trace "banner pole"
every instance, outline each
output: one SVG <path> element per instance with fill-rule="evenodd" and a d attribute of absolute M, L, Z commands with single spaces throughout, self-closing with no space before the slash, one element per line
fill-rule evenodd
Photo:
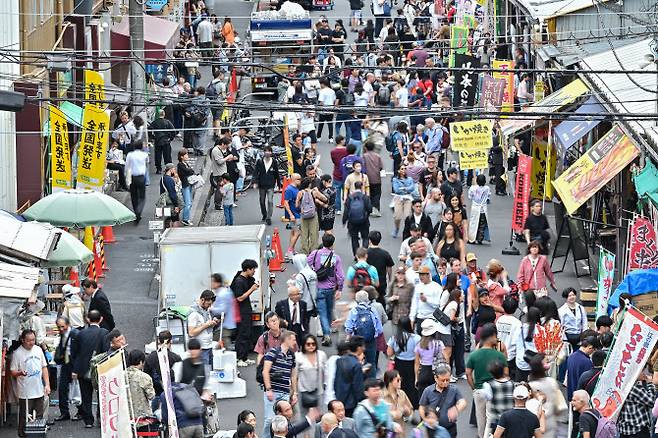
<path fill-rule="evenodd" d="M 551 170 L 550 158 L 552 154 L 552 127 L 553 123 L 552 120 L 549 120 L 548 135 L 548 142 L 546 150 L 546 165 L 544 181 L 544 188 L 542 196 L 542 213 L 544 210 L 546 198 L 546 194 L 548 190 L 548 184 L 550 181 L 550 168 Z"/>

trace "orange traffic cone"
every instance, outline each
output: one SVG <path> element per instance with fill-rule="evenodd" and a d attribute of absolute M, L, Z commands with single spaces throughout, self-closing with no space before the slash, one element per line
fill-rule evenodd
<path fill-rule="evenodd" d="M 104 246 L 105 242 L 102 234 L 98 236 L 99 248 L 100 248 L 99 253 L 100 254 L 101 266 L 103 271 L 109 271 L 110 269 L 106 262 Z"/>
<path fill-rule="evenodd" d="M 100 253 L 98 240 L 94 239 L 94 248 L 93 252 L 94 256 L 93 264 L 94 262 L 94 267 L 97 278 L 101 278 L 104 277 L 103 271 L 102 269 L 102 265 L 99 253 Z"/>
<path fill-rule="evenodd" d="M 280 202 L 277 206 L 279 208 L 284 208 L 284 201 L 285 191 L 290 182 L 290 179 L 286 176 L 284 176 L 283 179 Z"/>
<path fill-rule="evenodd" d="M 104 241 L 105 244 L 109 244 L 117 242 L 114 236 L 112 227 L 110 226 L 103 226 L 102 229 L 102 234 Z"/>
<path fill-rule="evenodd" d="M 96 270 L 95 267 L 95 262 L 93 259 L 89 264 L 87 272 L 87 277 L 92 280 L 96 281 L 98 277 L 97 276 Z"/>
<path fill-rule="evenodd" d="M 80 282 L 78 268 L 76 267 L 71 267 L 70 271 L 69 280 L 72 281 L 72 285 L 76 287 L 80 287 Z"/>
<path fill-rule="evenodd" d="M 272 238 L 272 249 L 274 253 L 274 257 L 270 260 L 269 265 L 269 270 L 272 272 L 279 272 L 285 270 L 285 260 L 281 245 L 279 232 L 278 228 L 274 228 Z"/>

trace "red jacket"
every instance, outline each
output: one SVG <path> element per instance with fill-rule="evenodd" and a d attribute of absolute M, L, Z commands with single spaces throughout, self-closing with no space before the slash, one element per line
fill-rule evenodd
<path fill-rule="evenodd" d="M 547 277 L 551 284 L 554 284 L 555 280 L 546 256 L 540 255 L 533 275 L 532 263 L 527 254 L 522 260 L 519 267 L 519 271 L 517 275 L 517 282 L 521 288 L 524 283 L 529 283 L 529 289 L 542 289 L 547 287 Z"/>

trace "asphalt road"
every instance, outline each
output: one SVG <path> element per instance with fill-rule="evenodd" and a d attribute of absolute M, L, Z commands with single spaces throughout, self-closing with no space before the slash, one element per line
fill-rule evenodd
<path fill-rule="evenodd" d="M 117 325 L 127 337 L 130 347 L 141 348 L 153 339 L 153 318 L 157 310 L 157 282 L 153 279 L 158 267 L 154 252 L 152 232 L 148 231 L 148 223 L 145 219 L 139 226 L 128 224 L 115 228 L 117 243 L 106 247 L 106 256 L 111 270 L 103 281 L 103 287 L 110 298 Z M 510 227 L 512 199 L 494 196 L 489 209 L 489 219 L 492 241 L 491 245 L 471 246 L 466 250 L 476 252 L 483 267 L 490 258 L 498 258 L 514 276 L 521 257 L 501 255 L 501 249 L 507 246 Z M 237 414 L 244 409 L 254 410 L 259 421 L 257 432 L 262 431 L 263 395 L 255 381 L 255 366 L 241 369 L 242 376 L 247 382 L 248 392 L 246 398 L 225 400 L 219 402 L 222 429 L 235 429 Z M 221 8 L 215 10 L 219 16 L 231 15 L 236 29 L 244 36 L 253 3 L 237 0 L 223 0 Z M 391 209 L 383 207 L 382 218 L 371 218 L 371 230 L 380 230 L 384 236 L 381 246 L 396 256 L 402 239 L 392 239 L 391 234 L 393 221 Z M 236 224 L 249 224 L 260 223 L 257 193 L 252 190 L 239 199 L 239 206 L 234 212 Z M 79 436 L 100 436 L 100 430 L 95 428 L 92 432 L 83 429 L 80 423 L 57 423 L 49 432 L 50 437 L 59 438 Z M 340 226 L 340 217 L 337 217 L 335 232 L 337 237 L 336 250 L 347 267 L 352 259 L 350 242 L 345 229 Z M 321 15 L 327 15 L 332 26 L 335 18 L 342 17 L 347 24 L 349 8 L 347 0 L 338 0 L 333 11 L 313 11 L 312 16 L 317 19 Z M 322 156 L 321 167 L 325 173 L 332 171 L 329 155 L 331 148 L 325 133 L 319 144 L 319 152 Z M 285 280 L 296 273 L 291 265 L 287 265 L 287 271 L 277 274 L 278 291 L 272 301 L 284 298 L 287 294 L 284 288 Z M 466 412 L 458 418 L 459 437 L 475 437 L 475 429 L 468 424 L 468 416 Z M 272 227 L 277 227 L 281 233 L 283 249 L 287 248 L 289 233 L 280 219 L 283 210 L 276 210 Z M 566 272 L 556 276 L 559 289 L 570 285 L 577 285 L 576 279 L 568 263 Z M 152 175 L 151 186 L 147 188 L 147 206 L 153 205 L 158 195 L 158 176 Z M 390 179 L 386 178 L 383 186 L 382 206 L 387 206 L 390 200 Z M 471 391 L 464 380 L 456 383 L 470 404 Z M 15 436 L 15 428 L 8 427 L 0 429 L 0 437 Z M 202 68 L 202 85 L 209 80 L 209 69 Z M 124 193 L 117 197 L 129 205 L 129 196 Z M 175 141 L 173 156 L 181 146 L 180 141 Z M 386 156 L 386 169 L 391 170 L 391 162 Z M 249 92 L 246 80 L 242 88 L 243 93 Z M 56 416 L 59 410 L 55 407 L 51 409 L 51 415 Z M 367 6 L 364 10 L 365 19 L 371 14 Z M 333 348 L 325 348 L 328 355 L 335 353 Z M 559 305 L 563 301 L 561 297 L 554 297 Z M 547 211 L 550 216 L 552 209 L 547 203 Z M 386 331 L 390 334 L 391 328 L 387 323 Z M 334 342 L 342 334 L 334 334 Z M 353 39 L 355 34 L 351 33 L 349 38 Z"/>

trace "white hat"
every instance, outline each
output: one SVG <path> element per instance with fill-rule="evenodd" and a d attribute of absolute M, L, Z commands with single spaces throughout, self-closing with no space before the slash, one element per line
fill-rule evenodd
<path fill-rule="evenodd" d="M 67 284 L 62 286 L 62 291 L 65 297 L 68 297 L 75 294 L 79 294 L 80 292 L 80 288 L 78 287 L 72 286 L 71 284 Z"/>
<path fill-rule="evenodd" d="M 439 331 L 439 323 L 431 319 L 426 319 L 422 322 L 421 327 L 421 335 L 424 336 L 430 336 L 434 334 Z"/>
<path fill-rule="evenodd" d="M 525 399 L 529 398 L 529 392 L 526 386 L 522 385 L 519 385 L 514 388 L 513 394 L 513 398 L 518 399 Z"/>

